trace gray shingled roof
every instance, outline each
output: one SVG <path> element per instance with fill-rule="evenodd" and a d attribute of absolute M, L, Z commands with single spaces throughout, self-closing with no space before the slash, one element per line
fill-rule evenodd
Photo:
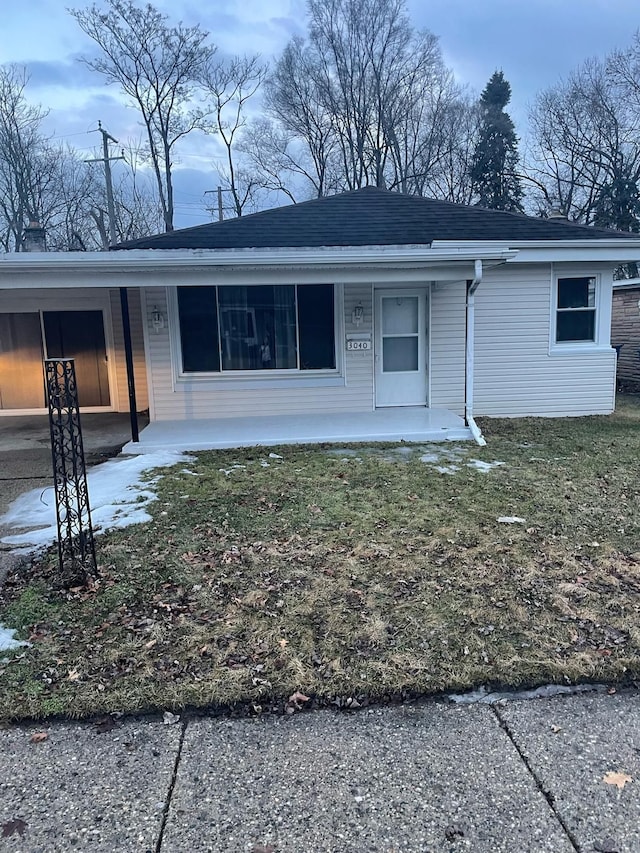
<path fill-rule="evenodd" d="M 562 219 L 543 219 L 403 194 L 367 186 L 355 191 L 276 208 L 239 218 L 197 226 L 119 244 L 113 248 L 190 249 L 203 248 L 214 249 L 430 244 L 433 240 L 512 241 L 636 238 L 640 235 L 574 224 Z"/>

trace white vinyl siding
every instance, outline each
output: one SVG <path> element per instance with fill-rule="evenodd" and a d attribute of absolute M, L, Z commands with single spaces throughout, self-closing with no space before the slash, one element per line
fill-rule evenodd
<path fill-rule="evenodd" d="M 609 322 L 604 306 L 611 301 L 612 268 L 597 264 L 576 268 L 558 264 L 522 265 L 509 264 L 486 272 L 476 294 L 474 412 L 478 416 L 563 416 L 611 413 L 614 407 L 615 353 L 601 338 L 598 345 L 569 347 L 563 352 L 550 346 L 550 330 L 555 322 L 553 283 L 555 277 L 569 275 L 599 275 L 601 322 Z"/>
<path fill-rule="evenodd" d="M 136 406 L 139 411 L 147 410 L 149 404 L 142 324 L 142 318 L 140 292 L 138 288 L 128 288 L 128 304 L 129 310 L 134 368 L 134 376 L 136 395 Z M 115 368 L 118 393 L 118 411 L 129 411 L 128 390 L 119 290 L 111 290 L 110 294 L 113 334 L 116 356 L 116 363 Z"/>
<path fill-rule="evenodd" d="M 176 315 L 159 332 L 153 329 L 152 314 L 155 309 L 168 316 L 170 312 L 167 287 L 144 288 L 148 369 L 152 388 L 150 404 L 153 420 L 168 420 L 269 415 L 370 411 L 373 406 L 373 350 L 345 352 L 345 331 L 372 332 L 372 288 L 370 283 L 344 285 L 344 310 L 336 325 L 336 339 L 338 355 L 338 375 L 317 377 L 301 372 L 292 378 L 180 377 L 178 372 Z M 356 304 L 363 304 L 364 320 L 357 328 L 351 324 L 351 314 Z"/>
<path fill-rule="evenodd" d="M 460 415 L 464 414 L 465 394 L 465 347 L 466 325 L 466 281 L 450 283 L 433 283 L 431 291 L 430 332 L 430 382 L 429 405 L 433 408 L 447 408 Z"/>

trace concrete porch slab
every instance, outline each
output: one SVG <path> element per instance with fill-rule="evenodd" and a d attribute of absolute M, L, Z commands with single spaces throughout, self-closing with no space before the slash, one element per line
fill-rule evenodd
<path fill-rule="evenodd" d="M 449 410 L 420 407 L 396 407 L 358 413 L 287 415 L 152 422 L 141 433 L 139 443 L 128 442 L 123 448 L 123 453 L 136 454 L 165 450 L 199 450 L 289 444 L 342 443 L 463 441 L 472 440 L 471 431 L 466 427 L 463 419 Z"/>

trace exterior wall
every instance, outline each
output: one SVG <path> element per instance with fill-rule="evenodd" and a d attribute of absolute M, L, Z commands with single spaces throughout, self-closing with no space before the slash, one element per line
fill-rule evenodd
<path fill-rule="evenodd" d="M 179 341 L 176 312 L 170 287 L 149 287 L 144 290 L 143 301 L 146 320 L 145 327 L 150 394 L 150 413 L 153 420 L 173 420 L 261 415 L 302 414 L 369 411 L 373 408 L 373 350 L 346 352 L 344 345 L 345 332 L 372 333 L 372 287 L 370 283 L 344 285 L 344 307 L 337 331 L 337 347 L 342 366 L 341 375 L 320 378 L 302 374 L 273 378 L 257 377 L 179 377 L 176 369 Z M 358 303 L 364 307 L 364 321 L 358 328 L 351 324 L 351 313 Z M 153 329 L 152 314 L 157 310 L 170 319 L 164 328 L 157 331 Z"/>
<path fill-rule="evenodd" d="M 118 290 L 81 288 L 69 289 L 2 290 L 0 298 L 0 312 L 32 312 L 52 310 L 103 310 L 105 318 L 105 340 L 109 362 L 109 382 L 112 410 L 124 412 L 128 411 L 128 394 L 119 297 Z M 148 400 L 139 293 L 135 290 L 129 290 L 129 298 L 134 356 L 134 370 L 138 409 L 142 410 L 148 407 Z M 4 415 L 18 415 L 22 410 L 6 409 Z"/>
<path fill-rule="evenodd" d="M 431 289 L 430 330 L 430 381 L 429 404 L 431 408 L 447 408 L 460 415 L 464 414 L 465 396 L 465 351 L 466 329 L 466 281 L 451 283 L 433 283 Z"/>
<path fill-rule="evenodd" d="M 640 388 L 640 287 L 614 289 L 613 294 L 612 319 L 612 345 L 622 345 L 618 362 L 618 381 L 624 385 Z"/>
<path fill-rule="evenodd" d="M 139 412 L 149 408 L 149 402 L 142 322 L 142 315 L 140 291 L 138 288 L 128 288 L 128 299 L 134 368 L 134 377 L 136 393 L 136 406 Z M 124 412 L 129 411 L 128 390 L 119 290 L 110 290 L 110 301 L 115 352 L 115 368 L 118 393 L 118 411 Z"/>
<path fill-rule="evenodd" d="M 599 321 L 609 324 L 613 267 L 595 264 L 581 266 L 556 264 L 522 265 L 513 264 L 487 271 L 476 294 L 474 416 L 561 416 L 611 413 L 614 409 L 616 356 L 608 341 L 593 345 L 568 346 L 562 351 L 552 345 L 551 321 L 553 312 L 552 289 L 555 275 L 600 275 Z"/>

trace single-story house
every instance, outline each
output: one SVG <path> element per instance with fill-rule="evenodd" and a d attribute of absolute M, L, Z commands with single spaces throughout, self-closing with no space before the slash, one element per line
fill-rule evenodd
<path fill-rule="evenodd" d="M 19 253 L 0 256 L 0 415 L 43 411 L 42 357 L 75 357 L 81 407 L 92 412 L 149 408 L 151 423 L 141 435 L 140 448 L 170 445 L 173 439 L 198 447 L 304 440 L 480 438 L 474 416 L 566 416 L 612 413 L 616 386 L 616 353 L 610 342 L 613 271 L 620 263 L 640 260 L 640 236 L 578 225 L 559 218 L 541 219 L 368 188 L 128 242 L 101 253 Z"/>
<path fill-rule="evenodd" d="M 612 322 L 612 345 L 618 350 L 618 386 L 631 390 L 640 391 L 640 278 L 614 280 L 613 295 Z"/>

